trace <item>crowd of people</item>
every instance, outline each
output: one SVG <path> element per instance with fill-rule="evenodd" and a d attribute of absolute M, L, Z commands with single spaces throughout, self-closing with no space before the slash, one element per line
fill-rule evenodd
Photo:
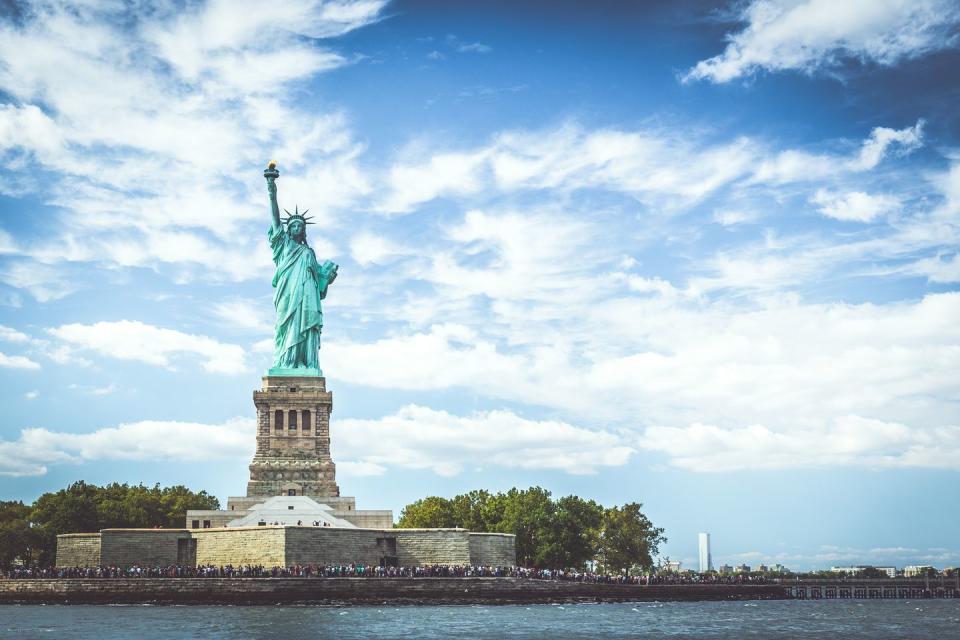
<path fill-rule="evenodd" d="M 343 565 L 295 565 L 286 567 L 254 565 L 145 566 L 51 567 L 17 567 L 1 572 L 4 578 L 18 579 L 85 578 L 232 578 L 346 577 L 357 578 L 438 578 L 508 577 L 525 579 L 645 585 L 664 584 L 720 584 L 765 583 L 764 577 L 744 575 L 724 576 L 713 574 L 646 573 L 641 575 L 609 574 L 576 571 L 527 568 L 460 565 L 430 565 L 403 567 L 391 566 L 373 566 L 356 563 Z"/>

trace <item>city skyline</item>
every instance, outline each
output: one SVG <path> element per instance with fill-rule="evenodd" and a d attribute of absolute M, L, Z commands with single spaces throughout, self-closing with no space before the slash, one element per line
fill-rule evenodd
<path fill-rule="evenodd" d="M 182 484 L 226 498 L 243 492 L 255 426 L 249 396 L 271 364 L 273 321 L 268 203 L 262 172 L 270 158 L 279 161 L 279 205 L 316 215 L 306 234 L 318 257 L 341 265 L 325 303 L 320 363 L 336 402 L 329 429 L 339 484 L 368 508 L 395 510 L 424 496 L 534 486 L 611 505 L 636 501 L 669 538 L 661 555 L 696 566 L 696 533 L 710 530 L 713 556 L 731 564 L 782 564 L 797 570 L 856 564 L 958 566 L 956 482 L 960 463 L 960 137 L 957 2 L 762 1 L 465 3 L 346 0 L 263 3 L 217 0 L 169 4 L 17 0 L 0 7 L 0 371 L 6 415 L 0 427 L 0 498 L 30 500 L 75 481 Z"/>

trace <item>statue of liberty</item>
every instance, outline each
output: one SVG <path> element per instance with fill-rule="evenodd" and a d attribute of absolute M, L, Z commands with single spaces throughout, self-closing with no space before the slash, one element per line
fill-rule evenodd
<path fill-rule="evenodd" d="M 323 376 L 317 360 L 323 323 L 321 302 L 326 296 L 328 286 L 336 280 L 338 265 L 328 260 L 319 265 L 313 250 L 306 242 L 306 225 L 312 224 L 307 216 L 296 208 L 293 214 L 286 210 L 287 218 L 281 220 L 277 199 L 276 180 L 279 176 L 275 161 L 271 161 L 264 173 L 268 186 L 272 215 L 272 224 L 268 234 L 276 268 L 272 283 L 275 289 L 274 302 L 276 313 L 274 363 L 267 375 L 286 376 Z"/>

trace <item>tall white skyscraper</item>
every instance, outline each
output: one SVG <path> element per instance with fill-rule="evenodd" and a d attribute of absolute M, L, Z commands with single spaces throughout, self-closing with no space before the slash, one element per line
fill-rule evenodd
<path fill-rule="evenodd" d="M 710 548 L 710 534 L 702 532 L 699 535 L 699 570 L 701 573 L 713 570 L 712 560 Z"/>

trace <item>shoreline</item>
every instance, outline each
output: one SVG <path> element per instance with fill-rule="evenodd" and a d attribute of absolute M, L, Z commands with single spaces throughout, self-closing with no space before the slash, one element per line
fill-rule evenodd
<path fill-rule="evenodd" d="M 573 582 L 511 578 L 448 578 L 432 577 L 410 578 L 333 577 L 321 578 L 259 578 L 110 578 L 0 579 L 0 604 L 193 604 L 197 605 L 368 604 L 438 605 L 447 604 L 525 604 L 633 602 L 656 601 L 791 600 L 781 585 L 640 585 Z"/>

